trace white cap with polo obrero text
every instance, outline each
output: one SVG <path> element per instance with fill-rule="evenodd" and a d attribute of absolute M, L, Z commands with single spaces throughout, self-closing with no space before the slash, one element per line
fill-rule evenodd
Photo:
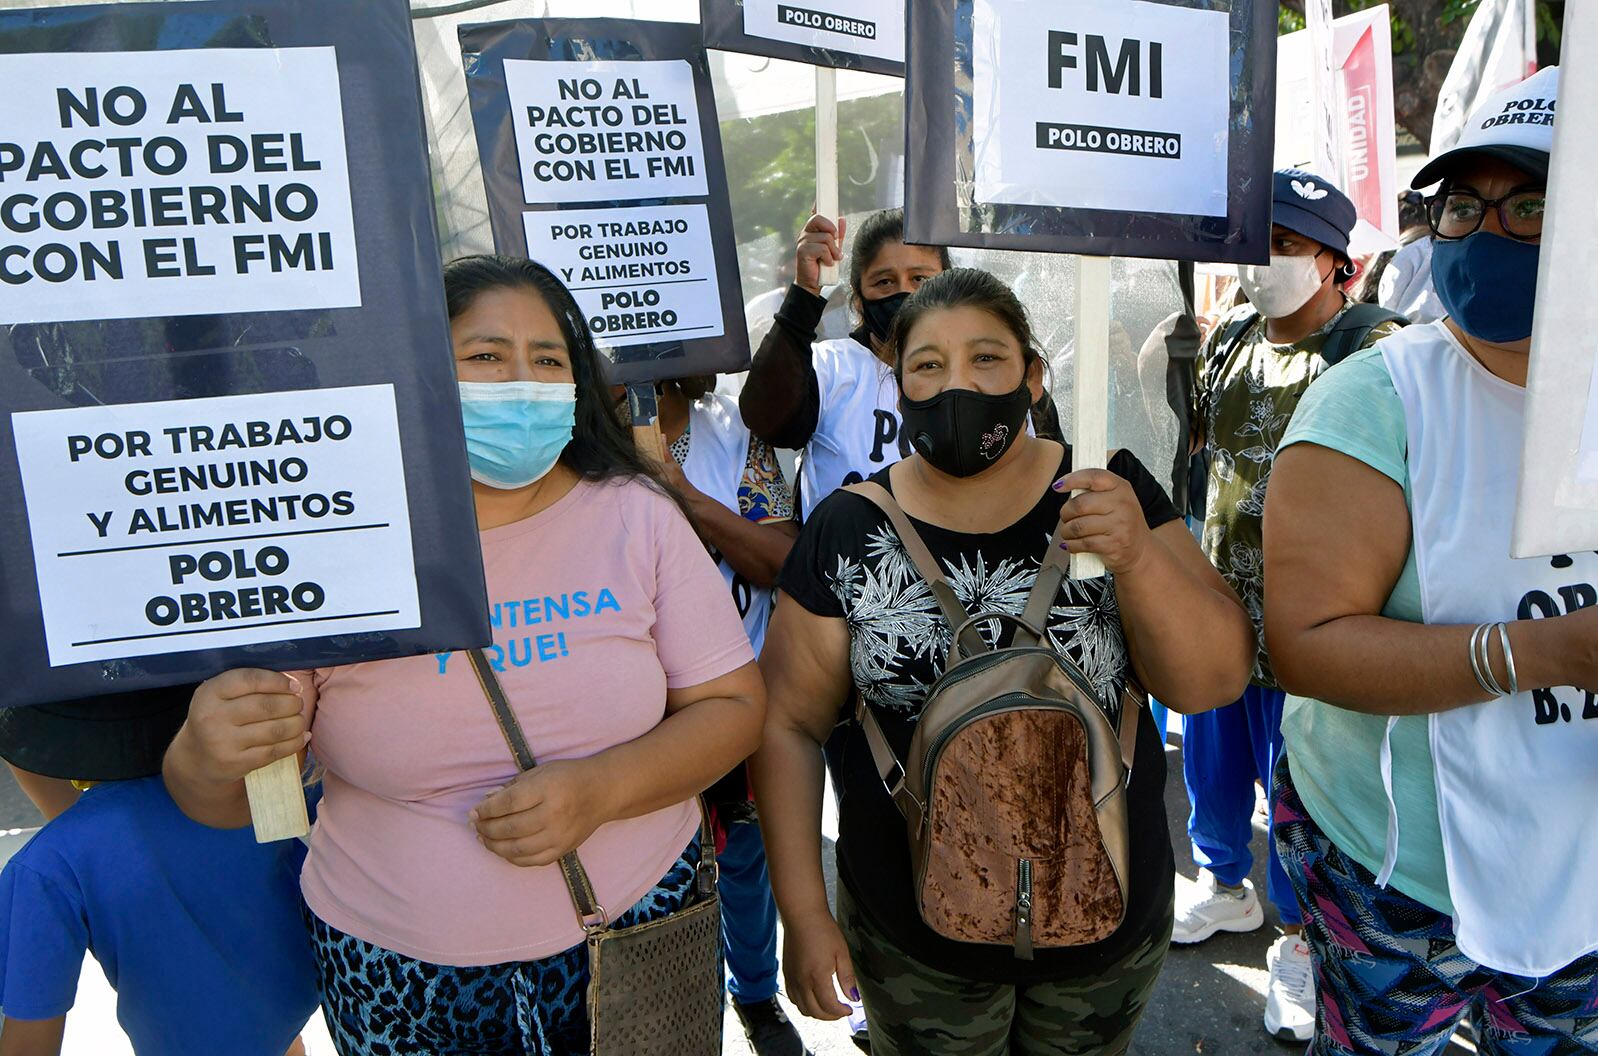
<path fill-rule="evenodd" d="M 1453 148 L 1429 162 L 1416 176 L 1412 185 L 1419 189 L 1438 182 L 1460 154 L 1475 153 L 1498 157 L 1541 178 L 1546 178 L 1549 155 L 1552 151 L 1560 68 L 1551 65 L 1523 81 L 1496 94 L 1470 117 Z"/>

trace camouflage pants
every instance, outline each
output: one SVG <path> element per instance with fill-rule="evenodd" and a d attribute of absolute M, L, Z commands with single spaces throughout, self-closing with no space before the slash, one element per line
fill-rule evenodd
<path fill-rule="evenodd" d="M 873 1056 L 1123 1056 L 1151 994 L 1169 947 L 1170 925 L 1098 977 L 1017 985 L 978 982 L 941 973 L 909 957 L 866 922 L 843 885 L 838 886 L 838 919 L 849 947 L 868 1020 Z"/>

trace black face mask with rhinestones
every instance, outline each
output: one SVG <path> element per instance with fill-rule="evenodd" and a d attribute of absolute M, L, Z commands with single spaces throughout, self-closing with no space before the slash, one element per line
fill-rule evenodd
<path fill-rule="evenodd" d="M 921 402 L 901 399 L 902 427 L 912 447 L 938 470 L 955 477 L 973 476 L 996 464 L 1008 450 L 1022 430 L 1032 403 L 1030 389 L 1024 380 L 1017 389 L 1008 394 L 990 395 L 967 389 L 949 389 Z"/>

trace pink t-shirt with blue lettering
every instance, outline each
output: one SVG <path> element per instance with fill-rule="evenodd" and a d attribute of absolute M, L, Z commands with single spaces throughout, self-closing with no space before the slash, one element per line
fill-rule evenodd
<path fill-rule="evenodd" d="M 584 938 L 558 867 L 515 867 L 479 844 L 466 814 L 517 774 L 512 757 L 466 657 L 460 653 L 366 663 L 316 671 L 302 681 L 312 714 L 313 751 L 326 766 L 325 792 L 302 878 L 303 895 L 314 914 L 341 931 L 413 958 L 461 967 L 542 958 L 572 947 Z M 539 761 L 588 757 L 648 733 L 664 719 L 666 691 L 712 681 L 752 661 L 753 654 L 722 578 L 686 519 L 669 500 L 639 483 L 581 483 L 549 509 L 525 520 L 483 532 L 481 540 L 497 659 L 504 687 Z M 643 817 L 604 824 L 578 850 L 603 906 L 614 917 L 626 911 L 662 878 L 698 830 L 698 810 L 691 800 Z"/>

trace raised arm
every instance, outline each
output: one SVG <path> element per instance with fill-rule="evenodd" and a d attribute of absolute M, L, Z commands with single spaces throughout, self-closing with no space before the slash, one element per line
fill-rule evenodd
<path fill-rule="evenodd" d="M 1468 652 L 1474 626 L 1425 625 L 1380 615 L 1403 570 L 1410 547 L 1410 519 L 1402 488 L 1391 478 L 1355 458 L 1316 444 L 1300 443 L 1281 451 L 1274 465 L 1265 505 L 1265 627 L 1273 668 L 1285 689 L 1354 711 L 1388 715 L 1428 714 L 1487 700 L 1472 671 Z M 1512 622 L 1507 627 L 1522 689 L 1574 686 L 1589 692 L 1598 690 L 1598 607 L 1568 616 Z M 1490 640 L 1492 667 L 1500 683 L 1508 685 L 1508 675 L 1496 637 Z"/>
<path fill-rule="evenodd" d="M 801 234 L 796 251 L 796 280 L 756 353 L 740 397 L 740 410 L 746 424 L 757 437 L 780 448 L 802 449 L 816 429 L 819 413 L 819 388 L 812 360 L 812 348 L 826 303 L 821 295 L 820 268 L 842 261 L 841 244 L 847 228 L 846 220 L 832 221 L 819 215 L 811 217 Z"/>
<path fill-rule="evenodd" d="M 834 726 L 850 690 L 848 630 L 843 619 L 815 615 L 784 592 L 779 596 L 760 662 L 771 692 L 762 746 L 750 762 L 750 773 L 760 814 L 774 894 L 785 926 L 784 967 L 787 993 L 806 1017 L 834 1020 L 850 1014 L 834 993 L 833 978 L 846 994 L 856 988 L 846 944 L 829 907 L 822 868 L 821 824 L 824 771 L 822 747 Z"/>

